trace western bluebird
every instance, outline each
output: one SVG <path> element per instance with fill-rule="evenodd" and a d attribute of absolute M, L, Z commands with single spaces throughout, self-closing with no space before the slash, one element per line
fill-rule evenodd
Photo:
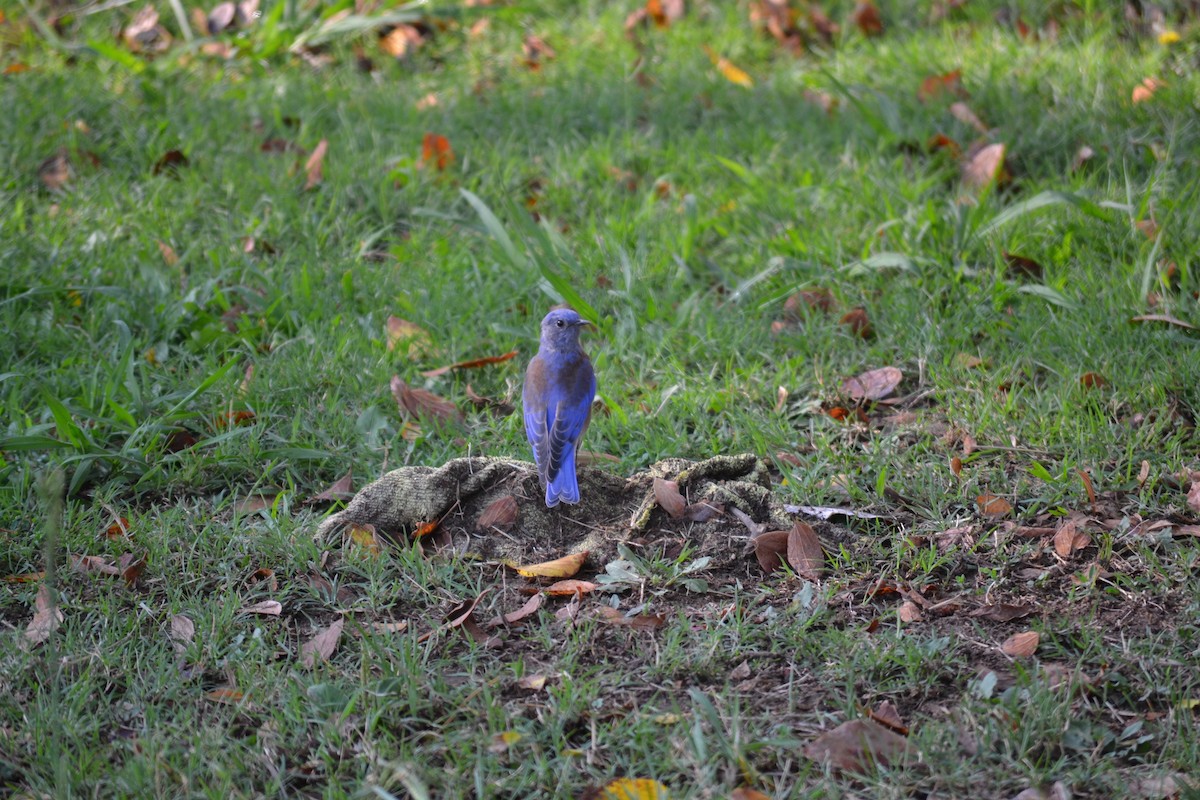
<path fill-rule="evenodd" d="M 592 404 L 596 391 L 596 379 L 590 360 L 579 344 L 580 327 L 591 324 L 571 309 L 555 309 L 542 320 L 539 352 L 531 359 L 527 369 L 522 398 L 525 430 L 532 449 L 541 484 L 545 487 L 546 507 L 555 507 L 560 501 L 570 504 L 578 503 L 580 498 L 576 475 L 576 444 L 588 425 Z"/>

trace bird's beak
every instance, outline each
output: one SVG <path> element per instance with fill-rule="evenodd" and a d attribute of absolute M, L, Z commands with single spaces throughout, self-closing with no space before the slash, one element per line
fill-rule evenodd
<path fill-rule="evenodd" d="M 580 319 L 576 324 L 577 326 L 582 327 L 587 327 L 594 331 L 597 330 L 597 326 L 589 320 L 584 319 Z"/>

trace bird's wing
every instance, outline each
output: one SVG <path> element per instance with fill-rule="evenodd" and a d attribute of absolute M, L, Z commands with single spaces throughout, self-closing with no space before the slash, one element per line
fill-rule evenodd
<path fill-rule="evenodd" d="M 548 418 L 548 456 L 547 475 L 551 481 L 556 477 L 566 457 L 573 454 L 573 447 L 588 425 L 596 387 L 595 376 L 588 358 L 584 356 L 568 365 L 556 374 L 551 393 L 554 404 Z"/>
<path fill-rule="evenodd" d="M 549 480 L 548 472 L 551 461 L 549 423 L 547 401 L 548 388 L 546 364 L 539 356 L 535 356 L 531 361 L 527 370 L 522 399 L 525 430 L 534 455 L 540 478 L 543 484 Z"/>

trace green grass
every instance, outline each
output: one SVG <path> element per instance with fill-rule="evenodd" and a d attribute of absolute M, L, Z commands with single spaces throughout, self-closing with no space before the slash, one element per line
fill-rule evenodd
<path fill-rule="evenodd" d="M 137 66 L 46 45 L 11 11 L 0 59 L 32 67 L 0 80 L 0 573 L 45 569 L 47 513 L 36 492 L 37 477 L 61 464 L 69 487 L 60 536 L 52 537 L 65 622 L 44 646 L 20 648 L 37 585 L 0 583 L 0 785 L 20 795 L 153 797 L 394 796 L 571 797 L 619 775 L 657 777 L 681 797 L 723 797 L 745 782 L 775 797 L 1008 797 L 1062 780 L 1076 797 L 1114 797 L 1142 775 L 1188 771 L 1195 760 L 1197 548 L 1193 540 L 1093 531 L 1094 547 L 1040 579 L 1021 572 L 1054 562 L 1039 541 L 995 535 L 974 504 L 981 492 L 1006 496 L 1026 524 L 1089 507 L 1078 469 L 1090 473 L 1107 518 L 1193 519 L 1178 472 L 1196 465 L 1200 370 L 1195 333 L 1129 318 L 1161 312 L 1200 326 L 1196 21 L 1169 47 L 1135 34 L 1103 3 L 1064 17 L 1057 42 L 1024 41 L 981 2 L 937 23 L 918 2 L 887 7 L 885 36 L 866 40 L 847 24 L 834 47 L 796 60 L 749 24 L 746 3 L 700 3 L 670 29 L 644 31 L 646 88 L 635 80 L 622 5 L 544 2 L 471 13 L 493 19 L 481 38 L 451 27 L 402 64 L 365 42 L 378 74 L 361 73 L 340 41 L 335 65 L 316 71 L 252 28 L 237 39 L 249 53 L 225 63 L 178 50 Z M 466 389 L 514 403 L 539 320 L 565 286 L 599 314 L 601 333 L 588 340 L 608 414 L 595 414 L 585 447 L 620 459 L 608 468 L 627 475 L 659 459 L 743 452 L 798 454 L 801 467 L 774 461 L 787 503 L 850 505 L 888 518 L 855 527 L 822 585 L 746 570 L 709 576 L 707 593 L 673 584 L 617 597 L 670 617 L 654 634 L 540 614 L 490 650 L 451 628 L 422 640 L 460 602 L 491 586 L 480 619 L 516 608 L 495 567 L 395 548 L 379 558 L 311 538 L 320 513 L 301 502 L 352 468 L 356 486 L 400 464 L 437 464 L 467 453 L 527 457 L 519 417 L 470 411 Z M 831 774 L 801 755 L 810 739 L 886 699 L 899 707 L 923 760 L 864 776 Z M 924 145 L 938 131 L 968 145 L 977 135 L 948 112 L 950 97 L 918 101 L 921 80 L 960 67 L 968 104 L 1008 149 L 1013 182 L 966 200 L 955 160 Z M 868 594 L 881 577 L 945 600 L 1031 602 L 1038 610 L 1022 622 L 994 623 L 959 612 L 902 625 L 895 597 Z M 873 408 L 868 425 L 831 419 L 843 378 L 889 364 L 904 370 L 907 421 Z M 388 388 L 394 373 L 469 410 L 466 425 L 409 436 Z M 70 570 L 67 555 L 146 556 L 141 584 Z M 302 670 L 299 645 L 343 611 L 348 629 L 330 664 Z M 329 145 L 322 184 L 305 192 L 304 155 L 261 151 L 267 138 Z M 771 332 L 790 293 L 828 288 L 836 307 Z M 63 42 L 112 41 L 127 8 L 70 21 Z M 430 333 L 421 353 L 386 348 L 386 317 L 407 318 Z M 65 147 L 75 174 L 62 192 L 41 185 L 37 166 Z M 1042 634 L 1037 659 L 1011 662 L 996 648 L 1026 626 Z M 456 160 L 444 173 L 420 163 L 423 135 L 447 136 Z M 421 370 L 518 349 L 519 358 L 426 380 Z M 559 52 L 535 73 L 521 64 L 524 33 L 538 33 Z M 706 44 L 754 77 L 750 90 L 723 80 L 700 47 Z M 1078 668 L 1090 685 L 1052 690 L 1035 664 Z M 875 334 L 864 341 L 838 320 L 856 305 L 867 309 Z M 1002 216 L 1046 191 L 1088 200 Z M 194 620 L 196 638 L 178 653 L 168 634 L 175 613 Z M 1042 280 L 1010 276 L 1005 250 L 1038 260 Z M 274 509 L 238 515 L 235 504 L 252 492 L 280 496 Z M 1132 87 L 1151 74 L 1167 82 L 1148 104 L 1131 104 Z M 369 620 L 408 620 L 404 633 L 353 635 Z M 238 609 L 267 598 L 284 603 L 282 617 L 245 616 Z M 966 433 L 979 444 L 956 479 L 948 467 Z M 105 540 L 112 508 L 130 520 L 130 541 Z M 507 251 L 464 190 L 490 209 L 514 245 Z M 937 534 L 970 524 L 974 541 L 938 549 Z M 831 116 L 801 97 L 808 88 L 840 99 Z M 154 163 L 178 148 L 189 165 L 156 175 Z M 245 693 L 232 705 L 205 696 L 222 685 Z M 649 566 L 662 583 L 679 568 L 666 556 Z M 549 677 L 540 693 L 516 686 L 527 673 Z M 171 453 L 170 435 L 183 429 L 196 443 Z M 488 748 L 506 730 L 522 734 L 506 751 Z M 1093 561 L 1109 576 L 1073 582 Z M 901 510 L 882 488 L 907 497 L 919 513 Z M 232 410 L 253 412 L 243 425 L 222 424 Z M 1102 373 L 1106 386 L 1083 388 L 1083 373 Z M 1152 241 L 1134 223 L 1150 218 L 1160 227 Z M 1072 172 L 1082 144 L 1097 156 Z M 1042 23 L 1035 4 L 1009 4 Z M 252 577 L 271 568 L 277 588 Z"/>

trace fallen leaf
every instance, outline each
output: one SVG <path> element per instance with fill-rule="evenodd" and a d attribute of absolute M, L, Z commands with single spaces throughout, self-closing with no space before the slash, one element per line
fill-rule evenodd
<path fill-rule="evenodd" d="M 1133 226 L 1149 240 L 1153 241 L 1157 238 L 1159 231 L 1159 227 L 1156 221 L 1152 218 L 1149 218 L 1136 221 Z"/>
<path fill-rule="evenodd" d="M 631 627 L 638 630 L 656 630 L 666 624 L 666 619 L 664 615 L 642 614 L 628 615 L 617 609 L 605 605 L 600 607 L 598 613 L 602 621 L 608 624 L 624 627 Z"/>
<path fill-rule="evenodd" d="M 376 531 L 374 526 L 370 524 L 365 524 L 351 523 L 348 527 L 348 534 L 351 541 L 358 546 L 363 548 L 373 555 L 381 555 L 382 549 L 376 538 Z"/>
<path fill-rule="evenodd" d="M 998 517 L 1005 516 L 1012 512 L 1013 506 L 1006 500 L 1000 497 L 988 494 L 981 494 L 975 500 L 981 514 L 991 517 Z"/>
<path fill-rule="evenodd" d="M 598 584 L 588 581 L 573 579 L 567 579 L 558 581 L 544 588 L 543 592 L 548 596 L 562 597 L 569 596 L 578 596 L 590 593 L 599 588 Z"/>
<path fill-rule="evenodd" d="M 177 265 L 179 258 L 175 250 L 167 244 L 159 240 L 156 243 L 165 264 L 169 267 L 173 267 Z"/>
<path fill-rule="evenodd" d="M 313 668 L 315 664 L 329 660 L 337 646 L 343 633 L 344 619 L 340 617 L 330 625 L 319 632 L 301 646 L 300 651 L 300 662 L 303 667 L 309 669 Z"/>
<path fill-rule="evenodd" d="M 323 179 L 323 164 L 328 148 L 328 143 L 327 139 L 321 139 L 308 158 L 305 165 L 306 176 L 305 191 L 311 190 L 320 184 Z"/>
<path fill-rule="evenodd" d="M 408 622 L 404 620 L 384 622 L 371 622 L 364 626 L 368 630 L 375 633 L 390 634 L 402 632 L 406 630 L 408 626 Z"/>
<path fill-rule="evenodd" d="M 706 500 L 688 505 L 684 510 L 683 517 L 689 521 L 702 523 L 710 520 L 725 513 L 725 508 L 723 504 L 714 504 Z"/>
<path fill-rule="evenodd" d="M 1167 85 L 1154 77 L 1146 77 L 1132 90 L 1131 99 L 1134 104 L 1139 104 L 1150 100 L 1157 91 Z"/>
<path fill-rule="evenodd" d="M 1186 322 L 1167 315 L 1150 314 L 1148 315 L 1141 315 L 1131 318 L 1130 323 L 1159 322 L 1183 328 L 1189 330 L 1197 330 L 1197 327 Z"/>
<path fill-rule="evenodd" d="M 1072 162 L 1071 168 L 1071 172 L 1077 172 L 1088 162 L 1094 158 L 1096 154 L 1092 148 L 1086 145 L 1082 145 L 1078 150 Z"/>
<path fill-rule="evenodd" d="M 431 337 L 427 331 L 414 323 L 395 316 L 388 316 L 385 325 L 385 329 L 388 351 L 399 350 L 410 359 L 416 359 L 426 354 L 431 349 Z"/>
<path fill-rule="evenodd" d="M 103 557 L 97 556 L 84 555 L 76 557 L 72 555 L 70 558 L 73 568 L 80 572 L 95 572 L 112 576 L 116 576 L 120 575 L 121 570 Z"/>
<path fill-rule="evenodd" d="M 842 389 L 851 399 L 860 400 L 879 400 L 885 398 L 893 392 L 903 379 L 903 373 L 899 368 L 889 366 L 863 372 L 857 376 L 845 379 L 842 383 Z"/>
<path fill-rule="evenodd" d="M 134 17 L 130 24 L 123 29 L 122 36 L 127 46 L 134 52 L 164 52 L 170 45 L 172 38 L 168 31 L 159 24 L 159 14 L 152 5 L 145 5 Z"/>
<path fill-rule="evenodd" d="M 929 139 L 926 145 L 927 150 L 931 152 L 944 151 L 957 160 L 961 154 L 961 147 L 955 140 L 939 132 Z"/>
<path fill-rule="evenodd" d="M 168 151 L 156 161 L 152 169 L 153 175 L 159 175 L 165 172 L 172 175 L 177 175 L 179 170 L 190 165 L 189 159 L 179 149 L 173 149 Z"/>
<path fill-rule="evenodd" d="M 210 11 L 205 20 L 207 31 L 210 36 L 215 36 L 233 25 L 236 15 L 236 5 L 232 2 L 221 2 Z"/>
<path fill-rule="evenodd" d="M 131 587 L 135 586 L 138 580 L 142 574 L 147 563 L 145 558 L 135 558 L 131 553 L 126 553 L 119 558 L 118 567 L 120 571 L 120 575 L 127 585 Z"/>
<path fill-rule="evenodd" d="M 1079 530 L 1077 521 L 1070 519 L 1063 521 L 1056 531 L 1053 541 L 1055 551 L 1060 558 L 1066 559 L 1070 557 L 1076 552 L 1090 545 L 1090 537 L 1085 533 Z"/>
<path fill-rule="evenodd" d="M 352 472 L 348 471 L 347 473 L 338 479 L 329 487 L 313 497 L 309 498 L 308 503 L 323 502 L 330 502 L 342 500 L 348 500 L 354 496 L 352 488 Z"/>
<path fill-rule="evenodd" d="M 497 733 L 492 736 L 491 743 L 487 748 L 489 753 L 496 754 L 502 754 L 507 752 L 510 747 L 520 741 L 522 736 L 519 732 L 513 731 L 505 731 Z"/>
<path fill-rule="evenodd" d="M 391 378 L 391 390 L 402 410 L 412 417 L 419 418 L 432 418 L 442 423 L 457 422 L 463 420 L 463 415 L 454 404 L 425 389 L 409 387 L 397 374 Z"/>
<path fill-rule="evenodd" d="M 235 504 L 234 513 L 239 516 L 250 515 L 265 510 L 273 508 L 278 498 L 278 495 L 251 495 L 241 499 Z"/>
<path fill-rule="evenodd" d="M 757 790 L 747 787 L 738 787 L 731 792 L 729 800 L 772 800 L 769 796 Z"/>
<path fill-rule="evenodd" d="M 504 362 L 513 359 L 519 351 L 513 350 L 502 355 L 457 362 L 453 364 L 422 372 L 422 376 L 429 378 L 438 377 L 451 371 L 459 369 L 471 369 Z"/>
<path fill-rule="evenodd" d="M 702 45 L 703 50 L 720 73 L 730 82 L 745 88 L 753 88 L 753 81 L 749 74 L 734 65 L 726 58 L 719 55 L 706 45 Z"/>
<path fill-rule="evenodd" d="M 657 780 L 645 778 L 633 778 L 623 777 L 606 784 L 597 796 L 597 800 L 669 800 L 670 795 L 666 786 Z"/>
<path fill-rule="evenodd" d="M 524 675 L 516 681 L 516 685 L 520 688 L 531 691 L 541 691 L 545 686 L 547 679 L 545 675 L 542 674 Z"/>
<path fill-rule="evenodd" d="M 448 139 L 444 136 L 431 133 L 425 133 L 422 143 L 422 155 L 419 163 L 424 166 L 431 164 L 439 171 L 444 171 L 454 163 L 454 154 Z"/>
<path fill-rule="evenodd" d="M 968 615 L 972 617 L 977 617 L 999 622 L 1008 622 L 1028 616 L 1038 609 L 1034 606 L 1022 604 L 1012 604 L 1001 603 L 984 606 L 976 609 Z"/>
<path fill-rule="evenodd" d="M 952 104 L 949 109 L 952 116 L 959 121 L 971 127 L 981 134 L 987 134 L 989 129 L 966 103 L 960 101 Z"/>
<path fill-rule="evenodd" d="M 426 38 L 418 27 L 410 24 L 401 24 L 396 26 L 379 39 L 379 45 L 384 51 L 395 58 L 400 59 L 405 57 L 412 53 L 425 43 Z"/>
<path fill-rule="evenodd" d="M 280 602 L 272 600 L 265 600 L 242 608 L 240 613 L 273 616 L 279 616 L 282 612 L 282 606 Z"/>
<path fill-rule="evenodd" d="M 589 552 L 585 550 L 550 561 L 529 565 L 518 566 L 509 565 L 520 574 L 527 577 L 570 578 L 576 574 L 583 565 Z"/>
<path fill-rule="evenodd" d="M 1006 149 L 1005 145 L 1001 143 L 995 143 L 983 147 L 973 154 L 968 154 L 968 158 L 962 167 L 962 180 L 965 187 L 973 191 L 980 191 L 994 182 L 1001 183 L 1005 181 L 1004 165 Z"/>
<path fill-rule="evenodd" d="M 235 705 L 241 702 L 244 698 L 244 693 L 232 687 L 220 687 L 205 694 L 205 698 L 215 703 L 230 705 Z"/>
<path fill-rule="evenodd" d="M 870 719 L 903 736 L 908 736 L 909 730 L 904 723 L 898 711 L 892 702 L 885 699 L 874 711 L 869 711 L 867 715 Z"/>
<path fill-rule="evenodd" d="M 1027 257 L 1005 251 L 1003 257 L 1007 265 L 1010 276 L 1034 280 L 1040 280 L 1043 274 L 1043 266 L 1035 260 Z"/>
<path fill-rule="evenodd" d="M 527 34 L 522 43 L 525 65 L 533 71 L 539 70 L 542 62 L 552 60 L 557 57 L 556 51 L 540 37 L 533 34 Z"/>
<path fill-rule="evenodd" d="M 71 181 L 72 171 L 69 154 L 66 148 L 60 148 L 56 154 L 41 162 L 38 168 L 38 177 L 46 187 L 52 191 L 59 191 Z"/>
<path fill-rule="evenodd" d="M 491 503 L 481 514 L 476 524 L 476 530 L 482 532 L 495 529 L 506 533 L 510 531 L 517 521 L 519 509 L 516 499 L 511 495 L 504 495 Z"/>
<path fill-rule="evenodd" d="M 45 571 L 10 575 L 4 577 L 4 581 L 10 583 L 26 583 L 39 581 L 45 579 Z"/>
<path fill-rule="evenodd" d="M 64 620 L 64 614 L 57 606 L 53 597 L 50 587 L 43 583 L 39 587 L 36 594 L 34 608 L 34 615 L 23 633 L 25 646 L 32 646 L 45 642 Z"/>
<path fill-rule="evenodd" d="M 961 70 L 957 69 L 943 74 L 929 76 L 923 79 L 921 84 L 917 91 L 917 99 L 924 103 L 937 96 L 946 93 L 958 96 L 965 96 L 961 81 Z"/>
<path fill-rule="evenodd" d="M 884 27 L 877 8 L 871 0 L 860 0 L 855 7 L 850 16 L 850 20 L 865 36 L 872 37 L 882 35 Z"/>
<path fill-rule="evenodd" d="M 1015 634 L 1007 639 L 1001 647 L 1001 653 L 1013 658 L 1025 658 L 1033 655 L 1039 645 L 1040 637 L 1038 633 L 1033 631 L 1027 631 Z"/>
<path fill-rule="evenodd" d="M 1139 488 L 1143 486 L 1149 478 L 1150 470 L 1150 465 L 1147 460 L 1143 460 L 1137 477 L 1137 480 Z"/>
<path fill-rule="evenodd" d="M 901 622 L 908 623 L 914 623 L 923 621 L 923 616 L 918 606 L 912 600 L 905 600 L 898 609 L 897 614 Z"/>
<path fill-rule="evenodd" d="M 840 318 L 840 323 L 849 327 L 852 332 L 864 340 L 872 337 L 873 331 L 866 309 L 863 307 L 856 307 L 845 314 Z"/>
<path fill-rule="evenodd" d="M 530 597 L 518 610 L 502 615 L 499 619 L 504 623 L 513 624 L 535 613 L 540 608 L 544 601 L 544 594 L 538 593 Z"/>
<path fill-rule="evenodd" d="M 29 71 L 31 68 L 26 64 L 22 62 L 15 62 L 6 66 L 0 73 L 4 75 L 14 75 Z"/>
<path fill-rule="evenodd" d="M 655 477 L 653 484 L 653 490 L 656 501 L 667 513 L 671 518 L 676 519 L 682 517 L 687 504 L 680 492 L 677 482 Z"/>
<path fill-rule="evenodd" d="M 950 461 L 950 468 L 952 473 L 955 477 L 959 477 L 961 475 L 962 467 L 962 459 L 958 456 L 953 456 Z"/>
<path fill-rule="evenodd" d="M 846 722 L 820 736 L 804 747 L 803 753 L 810 760 L 827 763 L 836 769 L 860 773 L 870 771 L 874 765 L 888 766 L 904 758 L 910 751 L 908 739 L 869 719 L 855 719 Z"/>
<path fill-rule="evenodd" d="M 834 301 L 832 293 L 828 289 L 820 288 L 800 291 L 789 296 L 784 303 L 783 310 L 784 316 L 793 321 L 799 321 L 808 312 L 813 311 L 828 312 L 832 309 Z"/>
<path fill-rule="evenodd" d="M 1187 506 L 1195 512 L 1200 513 L 1200 479 L 1191 483 L 1187 496 Z"/>
<path fill-rule="evenodd" d="M 799 576 L 808 580 L 815 581 L 819 579 L 824 563 L 824 553 L 818 537 L 812 527 L 805 523 L 797 521 L 787 535 L 786 546 L 787 560 Z"/>
<path fill-rule="evenodd" d="M 169 634 L 170 638 L 177 646 L 176 650 L 182 650 L 193 641 L 195 630 L 194 622 L 189 617 L 182 615 L 172 615 L 171 620 L 171 626 Z"/>
<path fill-rule="evenodd" d="M 119 516 L 114 519 L 114 522 L 107 527 L 103 533 L 103 537 L 109 540 L 116 540 L 128 538 L 130 527 L 128 520 L 124 517 Z"/>
<path fill-rule="evenodd" d="M 1083 470 L 1077 469 L 1076 472 L 1084 486 L 1090 505 L 1094 511 L 1097 500 L 1097 495 L 1091 478 L 1089 474 Z"/>
<path fill-rule="evenodd" d="M 768 531 L 753 537 L 752 542 L 757 560 L 764 571 L 769 573 L 783 566 L 788 546 L 789 532 L 781 531 Z"/>

